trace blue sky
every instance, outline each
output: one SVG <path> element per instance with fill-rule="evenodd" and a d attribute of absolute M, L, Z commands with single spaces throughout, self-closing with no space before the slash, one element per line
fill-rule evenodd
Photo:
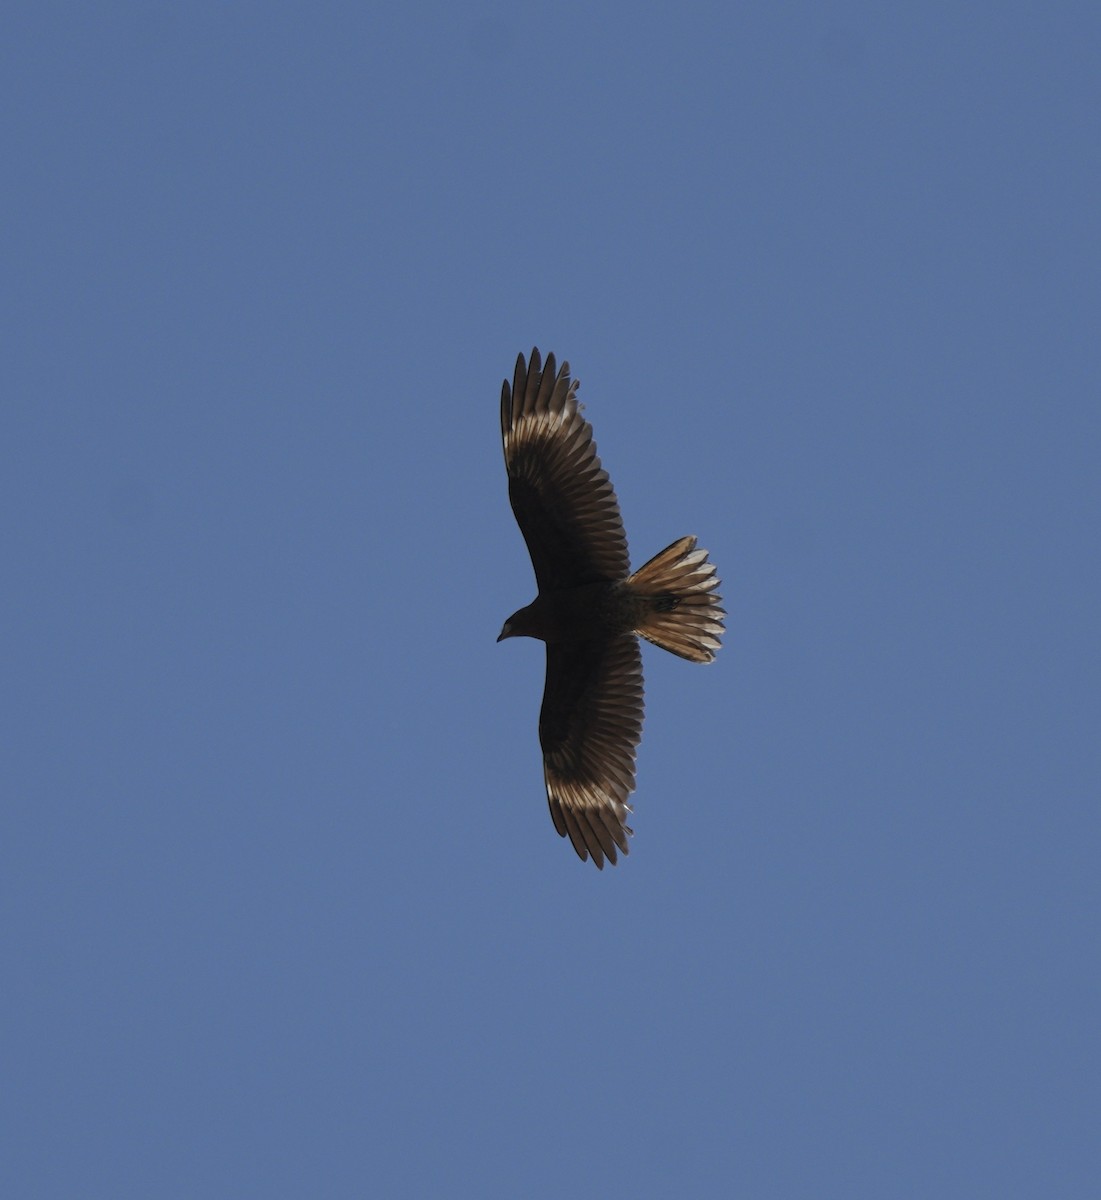
<path fill-rule="evenodd" d="M 1101 17 L 1095 4 L 321 5 L 11 5 L 3 17 L 2 424 L 2 890 L 3 1170 L 12 1197 L 149 1197 L 1085 1197 L 1101 1173 L 1098 937 L 1101 414 Z M 647 706 L 630 858 L 598 874 L 555 835 L 545 805 L 536 730 L 544 656 L 535 642 L 493 643 L 503 618 L 535 594 L 530 564 L 508 507 L 496 412 L 501 381 L 532 344 L 571 361 L 639 563 L 681 534 L 696 533 L 719 567 L 729 618 L 724 651 L 705 669 L 646 647 Z"/>

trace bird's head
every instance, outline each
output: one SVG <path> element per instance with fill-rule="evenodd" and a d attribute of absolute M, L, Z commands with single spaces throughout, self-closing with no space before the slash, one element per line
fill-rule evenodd
<path fill-rule="evenodd" d="M 499 642 L 507 638 L 520 636 L 535 637 L 541 637 L 542 626 L 536 611 L 536 605 L 532 604 L 521 609 L 510 616 L 504 624 L 497 640 Z"/>

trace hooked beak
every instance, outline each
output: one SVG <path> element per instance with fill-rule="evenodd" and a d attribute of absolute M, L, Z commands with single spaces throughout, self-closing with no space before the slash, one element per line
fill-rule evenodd
<path fill-rule="evenodd" d="M 512 630 L 510 622 L 506 622 L 496 640 L 498 644 L 500 641 L 512 636 Z"/>

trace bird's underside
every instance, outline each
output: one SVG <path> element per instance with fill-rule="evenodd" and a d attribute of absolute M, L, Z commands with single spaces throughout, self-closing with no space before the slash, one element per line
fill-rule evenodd
<path fill-rule="evenodd" d="M 679 539 L 631 575 L 624 528 L 612 485 L 598 458 L 591 428 L 580 414 L 567 362 L 556 374 L 553 354 L 541 370 L 539 350 L 533 350 L 529 364 L 519 355 L 512 385 L 503 383 L 501 425 L 511 504 L 531 556 L 539 591 L 536 601 L 510 616 L 499 637 L 532 636 L 547 643 L 546 681 L 539 725 L 548 800 L 554 825 L 584 860 L 591 856 L 598 868 L 628 852 L 628 798 L 635 785 L 635 761 L 643 718 L 643 680 L 638 635 L 694 662 L 710 662 L 720 645 L 723 615 L 714 568 L 691 536 Z"/>

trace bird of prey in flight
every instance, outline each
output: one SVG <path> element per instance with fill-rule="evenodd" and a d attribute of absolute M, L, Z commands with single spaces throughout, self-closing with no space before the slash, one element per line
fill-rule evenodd
<path fill-rule="evenodd" d="M 537 599 L 508 618 L 498 639 L 526 635 L 546 642 L 546 676 L 539 728 L 550 813 L 559 836 L 568 837 L 582 861 L 590 857 L 598 868 L 628 852 L 628 797 L 635 787 L 635 761 L 643 720 L 643 682 L 639 636 L 692 662 L 710 663 L 720 645 L 724 617 L 714 566 L 692 536 L 682 537 L 631 574 L 626 537 L 615 493 L 597 455 L 590 425 L 581 414 L 567 361 L 556 371 L 555 355 L 549 353 L 544 368 L 537 348 L 528 361 L 518 355 L 512 383 L 504 381 L 501 400 L 501 426 L 511 505 L 530 554 L 538 587 Z"/>

